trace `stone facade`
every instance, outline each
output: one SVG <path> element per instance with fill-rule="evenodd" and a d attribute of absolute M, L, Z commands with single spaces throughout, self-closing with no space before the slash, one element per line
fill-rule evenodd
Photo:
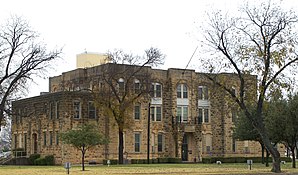
<path fill-rule="evenodd" d="M 124 131 L 124 157 L 128 159 L 145 159 L 147 155 L 147 134 L 149 109 L 150 105 L 150 158 L 165 157 L 179 157 L 186 161 L 200 161 L 203 157 L 220 156 L 226 157 L 243 156 L 260 156 L 261 148 L 259 143 L 250 141 L 237 141 L 232 138 L 232 129 L 237 107 L 231 100 L 226 92 L 215 85 L 203 74 L 190 70 L 174 69 L 162 70 L 144 66 L 142 71 L 134 76 L 141 82 L 149 82 L 154 91 L 149 100 L 148 95 L 140 97 L 127 117 L 131 117 L 130 124 Z M 103 159 L 117 159 L 118 151 L 118 128 L 114 118 L 107 116 L 100 107 L 96 106 L 95 111 L 90 107 L 94 100 L 92 90 L 102 85 L 103 69 L 112 66 L 117 67 L 116 71 L 125 70 L 133 70 L 140 67 L 124 65 L 115 65 L 110 63 L 84 69 L 78 69 L 64 73 L 59 76 L 51 77 L 49 81 L 49 92 L 42 95 L 13 102 L 13 109 L 15 113 L 12 124 L 12 138 L 14 148 L 23 148 L 28 154 L 39 153 L 43 155 L 54 155 L 57 165 L 65 162 L 80 163 L 81 153 L 69 145 L 63 144 L 58 138 L 59 133 L 76 127 L 84 123 L 94 123 L 102 134 L 109 138 L 109 144 L 95 147 L 86 152 L 86 161 L 102 162 Z M 237 92 L 238 84 L 236 74 L 218 74 L 217 76 Z M 256 94 L 256 77 L 247 75 L 248 82 L 247 91 L 247 96 Z M 118 79 L 126 76 L 119 74 Z"/>

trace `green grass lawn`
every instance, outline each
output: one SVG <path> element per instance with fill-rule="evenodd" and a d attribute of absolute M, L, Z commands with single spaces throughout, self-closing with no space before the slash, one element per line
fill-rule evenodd
<path fill-rule="evenodd" d="M 73 166 L 70 170 L 70 175 L 104 175 L 108 174 L 112 175 L 133 174 L 147 175 L 161 174 L 159 175 L 169 174 L 173 175 L 202 174 L 210 175 L 211 174 L 274 174 L 270 172 L 271 167 L 266 167 L 261 164 L 254 164 L 251 171 L 246 164 L 224 164 L 220 165 L 214 164 L 149 164 L 140 164 L 138 165 L 134 164 L 132 165 L 113 165 L 109 166 L 102 165 L 92 166 L 86 165 L 86 171 L 81 171 L 81 166 Z M 0 166 L 0 175 L 63 175 L 67 174 L 63 166 Z M 288 164 L 282 165 L 283 174 L 298 174 L 298 169 L 292 169 L 290 163 L 286 163 Z"/>

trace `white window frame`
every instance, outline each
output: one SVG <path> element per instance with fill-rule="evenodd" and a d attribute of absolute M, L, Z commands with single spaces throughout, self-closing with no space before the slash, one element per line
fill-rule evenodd
<path fill-rule="evenodd" d="M 178 83 L 176 92 L 177 94 L 177 98 L 188 99 L 188 88 L 187 84 L 179 84 Z"/>
<path fill-rule="evenodd" d="M 158 105 L 154 105 L 150 107 L 150 116 L 152 121 L 157 122 L 161 122 L 162 120 L 162 106 Z M 156 120 L 158 119 L 158 115 L 157 114 L 159 108 L 160 110 L 160 120 Z"/>
<path fill-rule="evenodd" d="M 198 124 L 207 123 L 210 123 L 210 108 L 205 108 L 199 107 L 198 110 Z M 205 117 L 206 113 L 205 110 L 209 111 L 208 112 L 208 121 L 206 122 L 206 115 Z M 200 111 L 202 111 L 201 118 L 202 122 L 201 123 L 199 119 L 200 117 Z"/>
<path fill-rule="evenodd" d="M 188 106 L 177 106 L 177 112 L 176 116 L 177 114 L 177 119 L 179 123 L 186 123 L 188 122 L 189 110 Z M 178 114 L 181 113 L 180 115 Z"/>
<path fill-rule="evenodd" d="M 158 83 L 152 83 L 151 92 L 152 90 L 151 97 L 154 98 L 162 98 L 162 84 Z M 160 87 L 160 94 L 157 90 L 159 89 L 156 87 Z"/>
<path fill-rule="evenodd" d="M 163 152 L 164 150 L 164 134 L 162 133 L 158 133 L 157 136 L 157 151 L 159 152 Z M 161 145 L 161 150 L 159 149 L 160 147 Z M 161 136 L 161 140 L 159 140 L 160 138 Z"/>
<path fill-rule="evenodd" d="M 141 133 L 139 132 L 135 132 L 134 135 L 134 152 L 139 153 L 141 152 Z M 136 139 L 136 138 L 137 134 L 139 138 L 138 143 Z M 136 145 L 138 145 L 138 151 L 136 146 Z"/>
<path fill-rule="evenodd" d="M 141 118 L 141 104 L 138 103 L 134 105 L 134 120 L 140 120 Z M 138 118 L 136 118 L 137 115 L 135 114 L 138 114 Z M 136 111 L 136 108 L 138 108 L 138 111 Z"/>

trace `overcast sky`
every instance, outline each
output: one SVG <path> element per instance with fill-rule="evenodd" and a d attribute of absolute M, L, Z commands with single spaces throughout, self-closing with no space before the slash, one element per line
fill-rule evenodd
<path fill-rule="evenodd" d="M 199 39 L 200 35 L 197 28 L 206 20 L 206 12 L 218 9 L 233 12 L 243 3 L 243 0 L 8 0 L 1 3 L 0 10 L 0 24 L 2 24 L 12 15 L 16 15 L 24 17 L 29 23 L 33 29 L 39 32 L 44 42 L 48 45 L 48 49 L 52 49 L 56 47 L 63 47 L 63 61 L 54 73 L 53 71 L 49 76 L 54 76 L 59 75 L 63 72 L 75 69 L 76 54 L 84 52 L 96 52 L 103 53 L 117 49 L 122 49 L 127 52 L 142 54 L 144 50 L 152 46 L 160 49 L 166 56 L 165 65 L 160 68 L 164 69 L 171 68 L 185 68 L 189 60 L 195 49 L 199 44 Z M 48 91 L 48 80 L 39 80 L 37 85 L 32 85 L 30 96 L 39 95 L 39 91 Z M 298 8 L 298 1 L 292 0 L 283 0 L 282 2 L 293 8 Z M 188 68 L 197 69 L 199 64 L 194 56 Z M 260 1 L 248 1 L 250 2 L 260 3 Z M 196 53 L 200 53 L 199 49 Z"/>

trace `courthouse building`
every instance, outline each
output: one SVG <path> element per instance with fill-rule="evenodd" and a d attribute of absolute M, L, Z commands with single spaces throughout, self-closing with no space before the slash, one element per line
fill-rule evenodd
<path fill-rule="evenodd" d="M 193 162 L 194 160 L 199 161 L 206 157 L 217 157 L 260 156 L 260 144 L 252 141 L 238 141 L 232 138 L 234 122 L 237 117 L 237 106 L 232 101 L 227 93 L 214 84 L 203 74 L 193 70 L 175 69 L 171 68 L 166 70 L 156 69 L 149 67 L 143 67 L 141 71 L 133 75 L 134 82 L 125 87 L 141 88 L 141 84 L 150 84 L 150 94 L 143 95 L 135 101 L 134 105 L 127 116 L 130 120 L 129 126 L 124 129 L 124 157 L 128 159 L 146 159 L 147 155 L 148 116 L 150 108 L 150 158 L 167 157 L 178 157 L 185 161 Z M 106 114 L 104 109 L 97 105 L 93 90 L 105 85 L 103 70 L 131 71 L 141 68 L 137 66 L 108 63 L 86 68 L 79 68 L 49 79 L 49 92 L 43 93 L 39 96 L 23 99 L 13 102 L 14 115 L 12 119 L 12 148 L 22 148 L 29 155 L 39 152 L 42 156 L 54 155 L 56 164 L 61 164 L 65 162 L 80 163 L 82 153 L 70 145 L 64 144 L 59 138 L 59 133 L 67 131 L 85 123 L 91 123 L 96 126 L 101 134 L 109 138 L 109 144 L 96 146 L 86 152 L 86 161 L 95 161 L 99 163 L 106 159 L 118 159 L 118 129 L 114 118 Z M 235 74 L 223 73 L 215 75 L 224 81 L 228 87 L 234 88 L 236 95 L 239 82 Z M 256 76 L 246 75 L 248 93 L 256 94 Z M 119 89 L 126 78 L 126 74 L 120 72 L 117 76 Z"/>

